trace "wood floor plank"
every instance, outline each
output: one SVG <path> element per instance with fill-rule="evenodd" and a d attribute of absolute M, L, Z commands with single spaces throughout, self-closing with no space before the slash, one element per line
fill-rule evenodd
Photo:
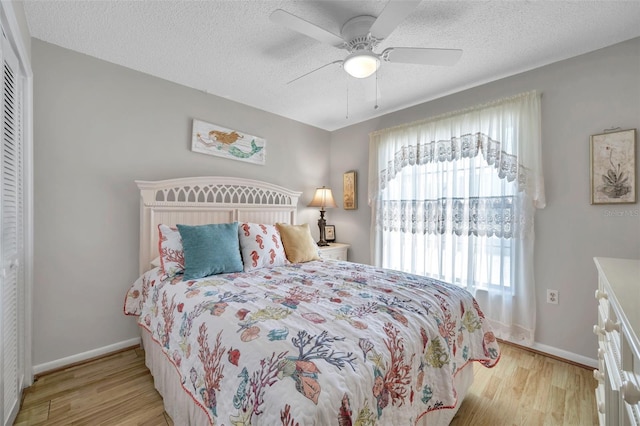
<path fill-rule="evenodd" d="M 594 392 L 596 383 L 590 370 L 503 343 L 501 361 L 492 370 L 479 365 L 474 366 L 474 381 L 451 424 L 455 426 L 534 425 L 596 425 L 597 421 Z M 144 350 L 136 348 L 42 376 L 24 393 L 22 406 L 14 426 L 119 425 L 173 426 L 173 422 L 164 410 L 162 399 L 155 389 L 152 378 L 144 362 Z"/>
<path fill-rule="evenodd" d="M 55 372 L 38 378 L 32 388 L 39 389 L 37 393 L 30 390 L 25 391 L 24 403 L 36 403 L 39 401 L 50 400 L 61 394 L 65 394 L 74 388 L 78 388 L 101 380 L 106 376 L 111 376 L 119 372 L 125 374 L 144 368 L 144 356 L 140 357 L 135 351 L 131 350 L 90 362 L 79 366 L 75 366 L 65 370 Z"/>
<path fill-rule="evenodd" d="M 34 424 L 39 424 L 46 421 L 48 419 L 49 413 L 50 401 L 44 401 L 32 405 L 28 407 L 23 407 L 20 413 L 13 426 L 28 426 Z"/>
<path fill-rule="evenodd" d="M 56 398 L 51 401 L 50 415 L 53 418 L 73 418 L 72 413 L 90 414 L 98 409 L 103 410 L 117 409 L 118 411 L 126 408 L 126 405 L 132 403 L 132 400 L 144 397 L 146 394 L 145 390 L 154 385 L 148 373 L 135 377 L 131 377 L 127 383 L 122 383 L 118 386 L 110 386 L 111 391 L 107 394 L 100 391 L 97 386 L 83 386 L 82 388 Z"/>

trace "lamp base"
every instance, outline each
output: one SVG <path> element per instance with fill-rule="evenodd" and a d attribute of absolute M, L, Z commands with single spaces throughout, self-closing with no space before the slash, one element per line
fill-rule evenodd
<path fill-rule="evenodd" d="M 321 247 L 330 245 L 326 242 L 325 236 L 325 229 L 326 221 L 324 217 L 325 212 L 323 208 L 320 211 L 320 218 L 318 221 L 320 239 L 317 243 L 317 245 Z"/>

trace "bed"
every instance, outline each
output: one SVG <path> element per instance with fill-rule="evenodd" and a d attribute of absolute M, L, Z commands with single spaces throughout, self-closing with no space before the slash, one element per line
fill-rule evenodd
<path fill-rule="evenodd" d="M 140 275 L 125 295 L 124 314 L 137 316 L 147 363 L 168 414 L 179 425 L 370 425 L 449 424 L 473 380 L 473 364 L 494 367 L 500 358 L 499 346 L 476 301 L 462 288 L 424 277 L 348 262 L 320 258 L 306 225 L 296 225 L 297 204 L 300 193 L 260 181 L 221 177 L 198 177 L 151 182 L 137 181 L 141 196 L 140 227 Z M 223 267 L 221 273 L 200 277 L 210 270 L 194 272 L 194 260 L 203 253 L 215 252 L 215 260 L 203 255 L 210 264 L 232 252 L 231 268 Z M 203 251 L 198 243 L 215 245 Z M 182 243 L 182 253 L 171 244 Z M 300 243 L 301 251 L 293 251 L 293 245 Z M 184 269 L 172 268 L 182 260 Z M 231 234 L 237 232 L 237 246 Z M 314 250 L 309 252 L 309 238 Z"/>

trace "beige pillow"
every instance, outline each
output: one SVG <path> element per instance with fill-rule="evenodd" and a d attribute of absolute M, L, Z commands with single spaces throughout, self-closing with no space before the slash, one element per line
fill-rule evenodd
<path fill-rule="evenodd" d="M 301 263 L 321 259 L 318 255 L 318 248 L 310 232 L 308 224 L 298 225 L 289 225 L 281 223 L 275 223 L 280 235 L 285 251 L 286 256 L 289 261 L 293 263 Z"/>

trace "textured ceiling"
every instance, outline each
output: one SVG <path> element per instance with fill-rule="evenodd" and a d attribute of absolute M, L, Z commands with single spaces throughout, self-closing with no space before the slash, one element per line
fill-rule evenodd
<path fill-rule="evenodd" d="M 278 7 L 337 34 L 348 19 L 363 14 L 379 16 L 387 1 L 79 1 L 25 0 L 25 9 L 31 34 L 35 38 L 321 128 L 332 130 L 481 84 L 640 36 L 640 1 L 423 1 L 375 51 L 380 52 L 387 47 L 429 47 L 463 49 L 462 59 L 452 67 L 383 63 L 376 78 L 356 79 L 348 76 L 339 65 L 329 66 L 291 83 L 287 82 L 326 64 L 346 58 L 347 52 L 324 44 L 271 22 L 268 16 Z M 377 93 L 379 108 L 375 109 Z"/>

